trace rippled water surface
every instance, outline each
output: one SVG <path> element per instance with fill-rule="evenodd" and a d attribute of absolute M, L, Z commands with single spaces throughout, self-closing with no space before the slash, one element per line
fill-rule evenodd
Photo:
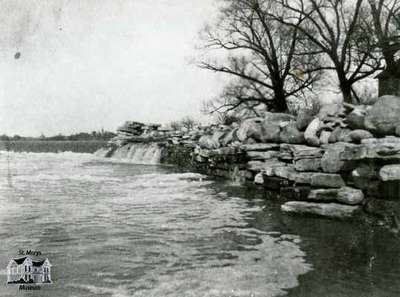
<path fill-rule="evenodd" d="M 192 173 L 184 173 L 168 167 L 136 165 L 101 159 L 89 154 L 65 153 L 12 153 L 0 152 L 0 263 L 1 267 L 0 296 L 32 295 L 39 296 L 222 296 L 400 296 L 400 242 L 397 236 L 381 230 L 370 229 L 355 222 L 343 222 L 287 216 L 280 213 L 278 203 L 257 193 Z M 52 276 L 54 283 L 37 292 L 21 292 L 17 287 L 6 285 L 5 269 L 10 258 L 15 257 L 19 249 L 40 250 L 53 264 Z"/>

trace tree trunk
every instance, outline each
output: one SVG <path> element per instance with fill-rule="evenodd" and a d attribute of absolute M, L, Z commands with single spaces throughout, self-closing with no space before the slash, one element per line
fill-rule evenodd
<path fill-rule="evenodd" d="M 288 112 L 288 108 L 286 100 L 286 97 L 282 94 L 275 94 L 275 100 L 276 112 Z"/>
<path fill-rule="evenodd" d="M 274 111 L 279 112 L 284 112 L 282 113 L 288 112 L 288 108 L 286 100 L 285 92 L 284 87 L 282 80 L 278 77 L 278 79 L 275 79 L 274 98 L 275 103 L 274 105 L 276 110 Z"/>
<path fill-rule="evenodd" d="M 352 89 L 352 85 L 347 79 L 345 75 L 346 74 L 338 74 L 339 84 L 340 89 L 342 94 L 343 102 L 346 103 L 355 103 L 353 102 Z"/>
<path fill-rule="evenodd" d="M 343 102 L 348 103 L 354 104 L 353 99 L 351 92 L 351 86 L 350 88 L 346 86 L 345 87 L 341 87 Z"/>
<path fill-rule="evenodd" d="M 275 111 L 278 112 L 286 112 L 288 111 L 288 107 L 286 103 L 286 98 L 283 96 L 278 96 L 280 97 L 275 96 Z"/>

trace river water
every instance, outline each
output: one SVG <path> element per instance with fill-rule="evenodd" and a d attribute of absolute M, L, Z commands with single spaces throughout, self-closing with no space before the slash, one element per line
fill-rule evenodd
<path fill-rule="evenodd" d="M 340 222 L 323 219 L 284 215 L 279 210 L 279 202 L 256 192 L 190 172 L 180 172 L 171 167 L 138 165 L 100 158 L 90 154 L 74 153 L 10 153 L 2 151 L 0 158 L 0 296 L 111 296 L 115 297 L 136 296 L 150 297 L 221 296 L 322 296 L 326 297 L 363 296 L 400 296 L 400 240 L 395 234 L 379 229 L 369 228 L 356 222 Z M 43 286 L 40 291 L 25 292 L 12 285 L 6 285 L 6 265 L 21 249 L 41 251 L 43 257 L 48 257 L 52 265 L 53 284 Z"/>

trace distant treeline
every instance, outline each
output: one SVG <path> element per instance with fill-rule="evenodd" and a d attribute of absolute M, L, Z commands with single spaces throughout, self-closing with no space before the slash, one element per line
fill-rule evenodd
<path fill-rule="evenodd" d="M 80 141 L 109 140 L 117 135 L 115 133 L 108 131 L 104 131 L 103 129 L 100 131 L 92 131 L 91 133 L 83 132 L 78 133 L 69 135 L 64 135 L 60 134 L 53 136 L 46 136 L 42 134 L 40 137 L 25 137 L 18 135 L 9 136 L 4 134 L 0 136 L 0 141 L 27 141 L 31 140 L 52 141 Z"/>

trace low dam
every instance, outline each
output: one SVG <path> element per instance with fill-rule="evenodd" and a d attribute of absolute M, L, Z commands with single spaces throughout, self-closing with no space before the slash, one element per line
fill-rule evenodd
<path fill-rule="evenodd" d="M 119 160 L 136 164 L 142 164 L 153 165 L 160 164 L 163 150 L 164 146 L 156 142 L 152 143 L 137 143 L 127 144 L 123 146 L 116 148 L 111 154 L 107 148 L 103 148 L 94 153 L 96 154 L 94 155 L 106 157 L 105 156 L 111 157 L 116 160 Z"/>

